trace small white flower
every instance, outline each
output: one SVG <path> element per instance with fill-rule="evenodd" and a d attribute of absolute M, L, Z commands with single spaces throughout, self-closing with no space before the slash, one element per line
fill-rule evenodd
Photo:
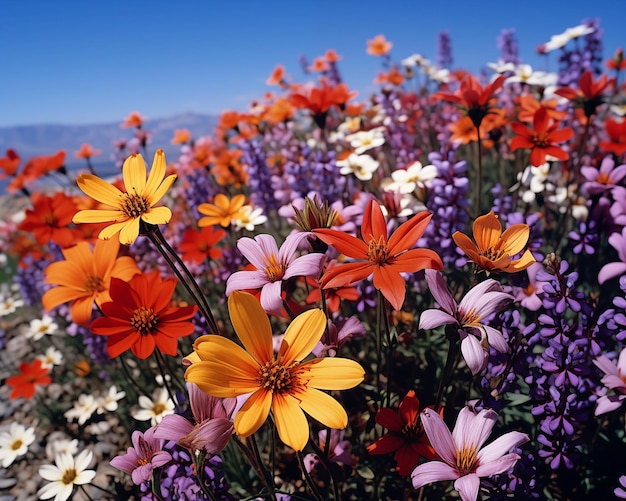
<path fill-rule="evenodd" d="M 345 175 L 353 174 L 360 180 L 364 181 L 372 179 L 373 174 L 379 167 L 379 162 L 368 155 L 360 155 L 352 153 L 346 159 L 337 161 L 336 163 L 340 168 L 340 174 Z"/>
<path fill-rule="evenodd" d="M 20 424 L 13 422 L 10 426 L 9 430 L 4 432 L 0 433 L 0 459 L 2 467 L 6 468 L 14 462 L 17 457 L 25 455 L 28 450 L 28 446 L 35 441 L 35 430 L 33 427 L 27 428 Z"/>
<path fill-rule="evenodd" d="M 98 408 L 98 403 L 92 395 L 85 394 L 81 394 L 77 402 L 74 403 L 74 407 L 65 412 L 64 415 L 68 420 L 77 419 L 79 424 L 82 425 L 89 419 Z"/>
<path fill-rule="evenodd" d="M 37 492 L 40 499 L 49 499 L 54 497 L 54 501 L 65 501 L 72 495 L 75 485 L 82 485 L 90 483 L 96 475 L 95 470 L 86 470 L 92 460 L 92 451 L 84 450 L 75 457 L 69 454 L 58 454 L 55 458 L 55 465 L 44 465 L 39 468 L 39 474 L 42 478 L 51 482 L 51 483 L 44 486 Z"/>
<path fill-rule="evenodd" d="M 595 28 L 585 25 L 579 25 L 567 29 L 561 34 L 551 36 L 550 40 L 542 46 L 542 52 L 549 52 L 563 47 L 570 41 L 595 32 Z"/>
<path fill-rule="evenodd" d="M 548 77 L 548 73 L 541 71 L 533 71 L 532 65 L 526 64 L 520 64 L 515 67 L 514 72 L 515 74 L 505 79 L 505 84 L 516 83 L 523 83 L 528 85 L 545 86 L 552 83 L 552 76 Z"/>
<path fill-rule="evenodd" d="M 397 169 L 391 173 L 392 181 L 384 186 L 385 191 L 398 191 L 403 194 L 412 193 L 418 188 L 423 189 L 429 185 L 431 180 L 435 178 L 437 174 L 437 168 L 433 165 L 422 166 L 421 162 L 416 161 L 405 169 Z"/>
<path fill-rule="evenodd" d="M 354 148 L 354 153 L 359 155 L 369 150 L 382 145 L 385 143 L 384 133 L 383 135 L 384 127 L 378 127 L 365 131 L 359 131 L 345 137 L 350 143 L 351 147 Z"/>
<path fill-rule="evenodd" d="M 253 209 L 251 206 L 247 205 L 241 208 L 236 215 L 230 220 L 235 230 L 245 229 L 249 231 L 254 231 L 255 227 L 264 223 L 267 222 L 267 217 L 263 214 L 263 210 L 260 208 Z"/>
<path fill-rule="evenodd" d="M 511 62 L 504 62 L 503 60 L 499 60 L 495 63 L 487 63 L 487 66 L 499 75 L 510 72 L 515 72 L 515 64 Z"/>
<path fill-rule="evenodd" d="M 152 426 L 159 424 L 165 415 L 174 414 L 175 403 L 169 398 L 167 390 L 164 388 L 160 388 L 155 391 L 152 400 L 149 398 L 143 395 L 139 397 L 138 401 L 140 408 L 132 413 L 133 418 L 140 421 L 146 421 L 150 420 Z"/>
<path fill-rule="evenodd" d="M 61 438 L 49 441 L 46 445 L 46 456 L 51 462 L 59 454 L 66 454 L 73 455 L 78 452 L 78 440 L 76 439 Z"/>
<path fill-rule="evenodd" d="M 114 385 L 109 388 L 108 393 L 104 396 L 99 399 L 98 404 L 97 411 L 99 415 L 107 411 L 112 412 L 116 411 L 118 407 L 118 402 L 126 396 L 126 394 L 123 390 L 118 392 L 116 386 Z"/>
<path fill-rule="evenodd" d="M 36 341 L 40 339 L 47 334 L 51 334 L 55 333 L 58 329 L 58 325 L 52 320 L 54 319 L 45 313 L 42 319 L 35 319 L 30 322 L 30 326 L 26 332 L 26 336 Z"/>
<path fill-rule="evenodd" d="M 0 289 L 0 317 L 3 316 L 8 315 L 16 311 L 17 308 L 24 306 L 24 301 L 19 296 L 19 290 L 12 288 L 10 289 L 4 283 Z"/>
<path fill-rule="evenodd" d="M 42 361 L 42 366 L 49 369 L 56 365 L 61 365 L 63 361 L 63 353 L 52 346 L 50 346 L 46 351 L 44 355 L 40 355 L 36 358 Z"/>
<path fill-rule="evenodd" d="M 420 54 L 414 54 L 402 60 L 401 61 L 401 65 L 408 68 L 413 68 L 417 66 L 423 66 L 430 63 L 427 59 Z"/>

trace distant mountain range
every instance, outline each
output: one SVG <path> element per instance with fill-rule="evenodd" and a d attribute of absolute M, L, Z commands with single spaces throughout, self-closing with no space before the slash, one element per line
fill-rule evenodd
<path fill-rule="evenodd" d="M 83 125 L 71 125 L 49 124 L 8 127 L 0 127 L 0 156 L 4 156 L 6 149 L 12 148 L 22 157 L 22 166 L 28 158 L 40 155 L 51 155 L 62 149 L 66 151 L 66 164 L 69 171 L 86 166 L 84 160 L 74 158 L 74 153 L 79 150 L 83 143 L 88 143 L 95 149 L 102 149 L 102 154 L 92 159 L 94 167 L 112 165 L 111 155 L 114 151 L 113 141 L 124 138 L 128 140 L 133 137 L 133 129 L 123 129 L 119 127 L 120 122 L 114 123 L 103 123 Z M 168 159 L 177 159 L 181 146 L 171 144 L 175 129 L 189 129 L 194 138 L 211 134 L 220 118 L 216 115 L 186 113 L 159 119 L 146 120 L 143 128 L 153 134 L 148 148 L 151 155 L 158 147 L 164 150 Z M 149 166 L 152 159 L 147 159 Z"/>

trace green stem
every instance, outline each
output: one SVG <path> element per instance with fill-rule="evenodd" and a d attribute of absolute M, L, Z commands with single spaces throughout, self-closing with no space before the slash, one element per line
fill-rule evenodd
<path fill-rule="evenodd" d="M 475 205 L 474 212 L 476 218 L 480 215 L 480 200 L 482 192 L 483 173 L 482 164 L 482 147 L 480 131 L 480 127 L 476 125 L 478 141 L 477 139 L 478 151 L 478 160 L 477 185 L 475 197 Z"/>
<path fill-rule="evenodd" d="M 206 455 L 205 451 L 200 451 L 194 456 L 194 460 L 197 478 L 202 491 L 211 501 L 218 501 L 219 499 L 210 487 L 206 485 L 204 467 L 204 462 Z"/>

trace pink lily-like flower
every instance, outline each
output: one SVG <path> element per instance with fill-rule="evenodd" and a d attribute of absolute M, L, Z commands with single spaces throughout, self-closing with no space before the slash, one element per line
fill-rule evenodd
<path fill-rule="evenodd" d="M 203 392 L 193 383 L 188 382 L 186 386 L 188 391 L 192 413 L 195 421 L 195 425 L 179 414 L 171 414 L 163 417 L 154 434 L 155 438 L 175 441 L 180 445 L 193 453 L 197 451 L 203 451 L 208 454 L 217 454 L 225 448 L 233 432 L 234 426 L 231 418 L 237 404 L 237 398 L 219 398 L 210 396 Z"/>
<path fill-rule="evenodd" d="M 587 191 L 590 195 L 599 194 L 614 188 L 626 177 L 626 164 L 615 167 L 615 161 L 610 157 L 605 157 L 602 162 L 599 169 L 591 166 L 585 166 L 581 167 L 581 173 L 584 177 L 586 181 L 584 185 Z"/>
<path fill-rule="evenodd" d="M 622 229 L 621 234 L 616 232 L 611 234 L 608 239 L 609 244 L 617 251 L 620 262 L 616 262 L 608 263 L 603 266 L 598 274 L 598 281 L 601 285 L 608 280 L 623 274 L 626 273 L 626 227 Z"/>
<path fill-rule="evenodd" d="M 603 354 L 593 360 L 593 363 L 605 374 L 601 381 L 607 388 L 615 390 L 615 394 L 600 396 L 596 403 L 595 415 L 598 416 L 615 410 L 621 406 L 626 398 L 626 348 L 621 351 L 616 364 Z"/>
<path fill-rule="evenodd" d="M 243 255 L 256 269 L 240 271 L 233 274 L 228 278 L 226 289 L 227 296 L 236 290 L 242 290 L 261 289 L 260 304 L 266 312 L 280 312 L 282 304 L 282 281 L 295 276 L 319 276 L 321 263 L 324 258 L 324 254 L 314 253 L 296 257 L 296 251 L 300 243 L 311 233 L 303 232 L 289 234 L 279 251 L 274 236 L 266 234 L 257 235 L 254 239 L 245 237 L 238 240 L 237 247 Z"/>
<path fill-rule="evenodd" d="M 115 457 L 109 462 L 112 466 L 131 475 L 134 484 L 138 485 L 151 479 L 153 469 L 167 464 L 172 458 L 168 452 L 162 450 L 164 441 L 155 437 L 154 436 L 155 427 L 147 429 L 144 434 L 137 430 L 134 431 L 131 438 L 133 446 L 128 448 L 127 454 Z"/>
<path fill-rule="evenodd" d="M 323 429 L 318 432 L 318 443 L 321 450 L 329 449 L 328 462 L 333 463 L 352 466 L 354 462 L 351 451 L 351 445 L 349 441 L 344 439 L 345 431 L 336 429 Z M 321 461 L 319 457 L 314 453 L 309 453 L 304 458 L 304 463 L 306 470 L 310 473 Z M 328 434 L 330 430 L 330 443 L 326 447 L 326 441 Z"/>
<path fill-rule="evenodd" d="M 476 501 L 478 494 L 481 477 L 488 477 L 503 473 L 512 468 L 520 457 L 519 454 L 509 452 L 529 440 L 528 435 L 517 431 L 506 433 L 488 445 L 483 447 L 497 420 L 497 413 L 489 409 L 484 409 L 477 413 L 473 412 L 469 407 L 464 407 L 459 414 L 452 434 L 442 418 L 433 409 L 427 408 L 422 412 L 422 424 L 431 444 L 443 461 L 430 461 L 417 466 L 411 475 L 414 489 L 418 489 L 427 484 L 438 481 L 454 480 L 454 487 L 460 494 L 462 501 Z"/>
<path fill-rule="evenodd" d="M 485 343 L 502 353 L 508 352 L 509 347 L 501 332 L 481 322 L 489 316 L 504 309 L 514 300 L 513 296 L 504 292 L 500 283 L 492 279 L 486 280 L 472 288 L 458 304 L 450 293 L 441 273 L 434 270 L 427 269 L 425 273 L 427 282 L 432 295 L 443 310 L 431 309 L 425 311 L 420 315 L 419 329 L 431 329 L 446 324 L 455 324 L 459 326 L 458 332 L 461 338 L 461 352 L 473 376 L 485 369 L 488 359 L 488 348 Z"/>

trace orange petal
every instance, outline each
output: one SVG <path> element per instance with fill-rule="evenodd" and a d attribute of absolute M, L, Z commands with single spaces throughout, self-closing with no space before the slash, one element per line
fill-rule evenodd
<path fill-rule="evenodd" d="M 272 337 L 272 329 L 267 315 L 256 298 L 247 292 L 237 291 L 233 291 L 229 297 L 228 302 L 228 307 L 230 316 L 234 329 L 245 348 L 257 362 L 260 366 L 274 359 Z"/>
<path fill-rule="evenodd" d="M 412 248 L 423 234 L 427 227 L 432 217 L 431 213 L 423 211 L 417 214 L 399 226 L 393 233 L 389 239 L 388 246 L 390 255 L 395 255 L 408 249 Z"/>
<path fill-rule="evenodd" d="M 314 309 L 302 313 L 295 318 L 289 325 L 281 343 L 278 358 L 283 360 L 284 365 L 288 365 L 295 361 L 300 361 L 310 354 L 312 349 L 320 340 L 327 325 L 327 320 L 325 315 L 321 309 Z"/>
<path fill-rule="evenodd" d="M 379 203 L 374 200 L 370 200 L 365 210 L 361 227 L 361 236 L 364 241 L 368 241 L 372 239 L 378 241 L 382 235 L 386 241 L 387 239 L 387 229 L 383 213 Z"/>
<path fill-rule="evenodd" d="M 148 196 L 154 193 L 162 182 L 165 175 L 167 166 L 164 151 L 160 149 L 155 152 L 152 166 L 142 194 Z"/>
<path fill-rule="evenodd" d="M 249 436 L 256 432 L 264 423 L 267 418 L 272 402 L 272 392 L 264 389 L 260 389 L 251 395 L 242 407 L 237 413 L 235 417 L 234 426 L 236 431 L 240 436 L 245 437 Z"/>
<path fill-rule="evenodd" d="M 277 430 L 280 438 L 287 445 L 298 451 L 302 451 L 308 442 L 309 436 L 309 426 L 306 417 L 299 404 L 299 400 L 288 394 L 275 393 L 273 397 L 272 408 Z"/>
<path fill-rule="evenodd" d="M 530 229 L 528 225 L 524 224 L 515 224 L 506 229 L 502 236 L 498 247 L 511 256 L 513 256 L 521 252 L 524 247 L 527 243 L 530 235 Z"/>
<path fill-rule="evenodd" d="M 487 214 L 479 217 L 474 221 L 473 228 L 473 235 L 479 250 L 483 252 L 494 247 L 498 242 L 502 233 L 502 227 L 499 220 L 492 210 Z"/>

